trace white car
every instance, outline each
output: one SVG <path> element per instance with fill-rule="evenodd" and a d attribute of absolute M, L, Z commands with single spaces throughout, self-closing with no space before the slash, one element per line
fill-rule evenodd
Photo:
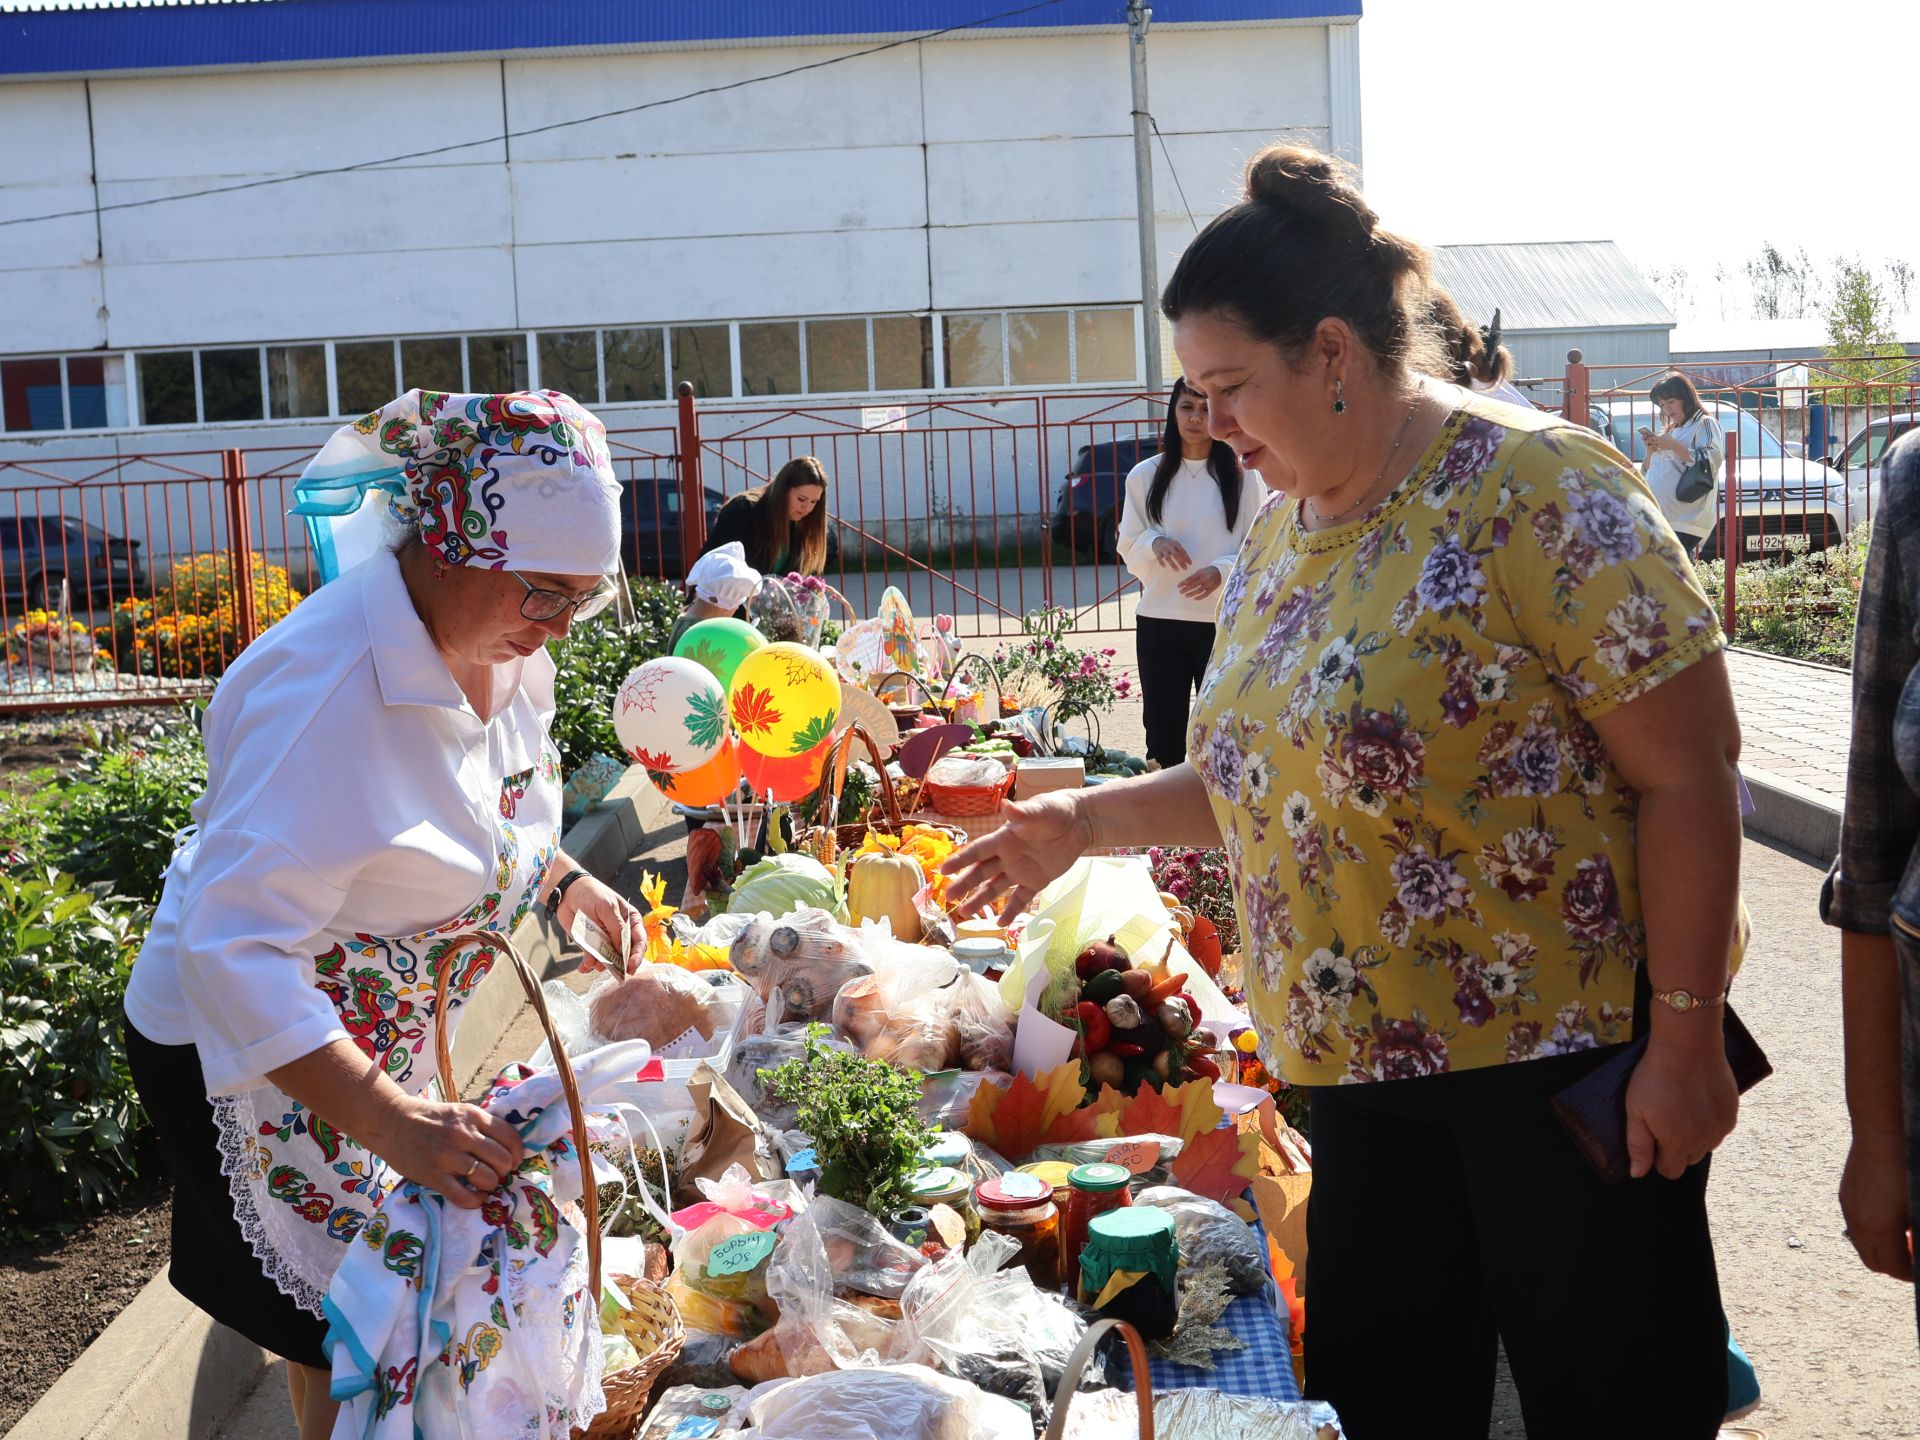
<path fill-rule="evenodd" d="M 1886 449 L 1920 425 L 1920 411 L 1909 410 L 1875 417 L 1855 432 L 1843 449 L 1827 457 L 1825 464 L 1844 473 L 1851 485 L 1865 486 L 1877 507 L 1880 497 L 1881 470 Z"/>
<path fill-rule="evenodd" d="M 1706 406 L 1726 434 L 1737 434 L 1738 505 L 1744 559 L 1821 550 L 1837 543 L 1856 525 L 1869 518 L 1866 477 L 1849 477 L 1825 463 L 1790 452 L 1755 412 L 1720 402 L 1708 402 Z M 1638 465 L 1645 465 L 1646 447 L 1639 433 L 1642 428 L 1663 429 L 1655 405 L 1643 395 L 1605 400 L 1592 406 L 1592 427 Z M 1721 526 L 1700 545 L 1699 559 L 1715 559 L 1720 553 Z M 1720 487 L 1723 512 L 1728 496 L 1724 478 Z"/>

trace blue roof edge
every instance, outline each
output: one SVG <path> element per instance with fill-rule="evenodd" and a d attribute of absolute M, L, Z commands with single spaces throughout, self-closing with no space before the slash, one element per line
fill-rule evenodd
<path fill-rule="evenodd" d="M 607 47 L 696 47 L 703 44 L 889 38 L 957 27 L 1011 31 L 1116 26 L 1125 24 L 1124 0 L 1053 0 L 1011 15 L 1018 5 L 994 0 L 732 0 L 690 5 L 607 0 L 545 0 L 532 24 L 524 0 L 409 0 L 400 26 L 388 0 L 275 0 L 267 2 L 0 12 L 0 75 L 18 78 L 253 65 L 299 65 Z M 1215 24 L 1360 18 L 1362 0 L 1161 0 L 1153 7 L 1157 24 Z"/>

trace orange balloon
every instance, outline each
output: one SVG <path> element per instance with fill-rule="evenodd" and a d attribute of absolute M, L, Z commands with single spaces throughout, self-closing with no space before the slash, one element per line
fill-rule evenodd
<path fill-rule="evenodd" d="M 763 796 L 771 790 L 777 803 L 792 803 L 803 799 L 817 789 L 827 756 L 834 742 L 831 737 L 798 756 L 766 757 L 743 743 L 736 750 L 741 772 L 756 795 Z"/>
<path fill-rule="evenodd" d="M 726 736 L 714 757 L 698 767 L 675 774 L 649 771 L 649 776 L 663 796 L 671 802 L 690 807 L 701 807 L 715 804 L 729 796 L 738 785 L 741 777 L 741 757 L 749 752 L 735 745 L 731 736 Z"/>

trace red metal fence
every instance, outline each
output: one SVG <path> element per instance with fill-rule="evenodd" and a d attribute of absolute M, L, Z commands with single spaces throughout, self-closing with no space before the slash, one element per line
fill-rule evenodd
<path fill-rule="evenodd" d="M 816 454 L 827 468 L 837 556 L 827 575 L 861 614 L 873 614 L 886 587 L 898 587 L 917 614 L 953 614 L 962 633 L 976 639 L 1018 634 L 1023 615 L 1045 604 L 1068 607 L 1083 633 L 1129 628 L 1133 587 L 1113 550 L 1125 473 L 1156 450 L 1165 418 L 1164 396 L 1127 391 L 924 400 L 903 406 L 698 404 L 682 395 L 677 423 L 610 432 L 615 467 L 623 486 L 623 555 L 630 575 L 681 576 L 725 499 L 769 481 L 791 457 Z M 204 693 L 241 648 L 320 580 L 304 524 L 289 514 L 308 447 L 259 448 L 0 460 L 0 710 L 162 702 Z M 1721 525 L 1705 553 L 1727 553 L 1730 629 L 1734 564 L 1831 547 L 1869 518 L 1878 498 L 1880 454 L 1920 416 L 1920 360 L 1903 356 L 1765 369 L 1730 379 L 1723 368 L 1693 371 L 1705 398 L 1719 409 L 1730 447 Z M 1565 375 L 1566 414 L 1597 429 L 1637 462 L 1645 458 L 1640 429 L 1656 424 L 1647 391 L 1665 370 L 1573 364 Z"/>

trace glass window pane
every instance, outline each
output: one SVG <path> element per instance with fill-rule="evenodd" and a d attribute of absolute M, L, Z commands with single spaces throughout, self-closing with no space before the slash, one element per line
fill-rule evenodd
<path fill-rule="evenodd" d="M 1065 384 L 1071 380 L 1069 342 L 1069 315 L 1063 311 L 1047 312 L 1009 312 L 1007 319 L 1011 383 L 1015 385 Z"/>
<path fill-rule="evenodd" d="M 151 425 L 194 423 L 197 419 L 194 396 L 193 358 L 190 351 L 143 353 L 136 361 L 141 397 L 141 419 L 144 424 Z"/>
<path fill-rule="evenodd" d="M 856 319 L 815 320 L 806 322 L 807 354 L 807 391 L 811 393 L 842 393 L 868 390 L 867 337 L 866 320 Z"/>
<path fill-rule="evenodd" d="M 59 430 L 64 426 L 61 396 L 60 362 L 58 357 L 0 362 L 0 414 L 4 414 L 4 428 L 10 431 Z"/>
<path fill-rule="evenodd" d="M 931 320 L 928 316 L 891 316 L 875 318 L 872 324 L 872 340 L 874 355 L 874 383 L 877 391 L 929 389 L 933 386 L 933 358 Z"/>
<path fill-rule="evenodd" d="M 741 324 L 740 330 L 741 393 L 745 395 L 784 395 L 801 393 L 803 387 L 800 362 L 799 325 L 795 322 Z"/>
<path fill-rule="evenodd" d="M 263 415 L 259 348 L 203 350 L 200 356 L 203 418 L 207 423 L 261 419 Z"/>
<path fill-rule="evenodd" d="M 659 328 L 608 329 L 602 333 L 603 355 L 605 371 L 605 397 L 608 402 L 627 401 L 654 401 L 665 399 L 669 393 L 665 378 L 665 355 L 663 333 Z M 726 362 L 725 333 L 722 327 L 720 356 L 723 370 Z M 696 380 L 696 391 L 703 396 L 708 393 Z M 732 389 L 729 385 L 715 393 L 729 395 Z"/>
<path fill-rule="evenodd" d="M 495 394 L 524 391 L 528 384 L 528 361 L 527 338 L 524 333 L 468 336 L 468 386 L 474 393 Z"/>
<path fill-rule="evenodd" d="M 323 416 L 329 413 L 326 389 L 325 348 L 321 345 L 267 347 L 269 414 L 271 418 Z"/>
<path fill-rule="evenodd" d="M 465 389 L 460 341 L 456 336 L 430 339 L 402 340 L 400 345 L 402 382 L 400 390 L 417 389 L 460 392 Z M 390 393 L 385 399 L 395 398 Z"/>
<path fill-rule="evenodd" d="M 676 390 L 679 383 L 691 382 L 697 397 L 704 398 L 727 397 L 733 394 L 729 331 L 726 325 L 709 326 L 674 327 L 671 332 L 672 383 Z"/>
<path fill-rule="evenodd" d="M 339 410 L 341 415 L 360 416 L 381 408 L 401 391 L 395 377 L 394 348 L 392 340 L 344 342 L 335 344 L 335 363 Z"/>
<path fill-rule="evenodd" d="M 595 331 L 584 331 L 543 333 L 539 337 L 540 383 L 543 389 L 557 390 L 588 406 L 599 403 L 599 386 Z"/>
<path fill-rule="evenodd" d="M 113 355 L 70 357 L 67 361 L 68 404 L 70 424 L 75 429 L 123 426 L 128 422 L 125 357 Z"/>
<path fill-rule="evenodd" d="M 1078 311 L 1074 312 L 1076 380 L 1083 383 L 1093 381 L 1132 381 L 1136 379 L 1133 312 L 1128 309 Z"/>
<path fill-rule="evenodd" d="M 963 388 L 996 387 L 1004 385 L 1001 315 L 996 314 L 949 316 L 944 321 L 947 386 Z"/>

